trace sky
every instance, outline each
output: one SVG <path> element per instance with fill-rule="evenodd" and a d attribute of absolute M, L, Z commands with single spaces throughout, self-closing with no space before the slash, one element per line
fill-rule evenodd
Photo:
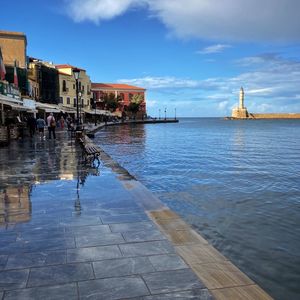
<path fill-rule="evenodd" d="M 250 112 L 300 112 L 300 0 L 294 0 L 53 0 L 9 0 L 0 0 L 1 10 L 0 30 L 24 32 L 28 38 L 27 55 L 60 64 L 68 63 L 86 70 L 92 82 L 111 83 L 125 83 L 146 88 L 147 113 L 155 118 L 166 109 L 168 117 L 173 117 L 176 113 L 178 117 L 215 117 L 231 115 L 231 109 L 237 105 L 240 86 L 245 89 L 245 105 Z"/>

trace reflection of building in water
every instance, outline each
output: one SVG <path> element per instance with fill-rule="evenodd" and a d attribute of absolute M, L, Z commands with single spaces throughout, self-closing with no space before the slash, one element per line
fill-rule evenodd
<path fill-rule="evenodd" d="M 30 219 L 31 213 L 30 190 L 30 186 L 24 186 L 21 185 L 17 186 L 10 186 L 3 190 L 0 195 L 0 224 L 5 222 L 9 223 L 29 221 Z"/>

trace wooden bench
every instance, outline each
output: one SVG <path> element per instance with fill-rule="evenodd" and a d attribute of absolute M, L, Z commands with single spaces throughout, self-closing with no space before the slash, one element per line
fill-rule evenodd
<path fill-rule="evenodd" d="M 99 158 L 100 156 L 101 150 L 87 137 L 86 136 L 84 137 L 79 139 L 79 144 L 80 144 L 83 151 L 83 155 L 85 156 L 86 160 L 94 162 L 94 160 L 97 160 L 99 164 L 100 162 Z"/>

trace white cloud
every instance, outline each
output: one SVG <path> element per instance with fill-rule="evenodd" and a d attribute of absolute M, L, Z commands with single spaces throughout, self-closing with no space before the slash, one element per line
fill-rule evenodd
<path fill-rule="evenodd" d="M 272 61 L 271 54 L 248 58 L 244 60 L 259 60 L 260 64 L 254 64 L 254 70 L 243 72 L 237 76 L 233 77 L 228 77 L 208 78 L 204 80 L 199 80 L 170 77 L 152 77 L 150 76 L 132 79 L 121 79 L 119 82 L 127 83 L 145 87 L 149 93 L 155 93 L 156 99 L 175 99 L 176 102 L 186 99 L 193 103 L 202 103 L 208 107 L 215 107 L 225 115 L 230 112 L 230 108 L 237 105 L 240 86 L 243 86 L 245 91 L 245 104 L 251 112 L 300 112 L 300 103 L 299 99 L 300 91 L 300 61 L 286 59 L 279 56 L 274 56 Z"/>
<path fill-rule="evenodd" d="M 218 109 L 222 111 L 225 111 L 223 110 L 227 109 L 228 105 L 229 105 L 229 101 L 222 101 L 218 103 Z"/>
<path fill-rule="evenodd" d="M 300 41 L 300 20 L 299 16 L 300 6 L 300 0 L 198 0 L 114 0 L 67 0 L 67 7 L 69 15 L 76 21 L 81 21 L 88 20 L 97 23 L 103 20 L 108 20 L 119 16 L 128 10 L 142 7 L 148 9 L 151 15 L 157 17 L 170 31 L 174 35 L 181 38 L 198 38 L 211 40 L 230 41 Z"/>
<path fill-rule="evenodd" d="M 172 77 L 155 77 L 147 76 L 145 77 L 133 79 L 121 79 L 117 82 L 124 83 L 145 87 L 148 89 L 153 89 L 172 88 L 194 88 L 198 86 L 199 82 L 195 80 L 178 78 Z"/>
<path fill-rule="evenodd" d="M 74 21 L 79 22 L 86 20 L 94 22 L 98 24 L 101 21 L 105 20 L 109 20 L 119 16 L 123 14 L 128 10 L 135 7 L 141 6 L 144 1 L 134 0 L 84 0 L 86 1 L 78 0 L 68 0 L 68 12 Z"/>
<path fill-rule="evenodd" d="M 158 102 L 159 101 L 154 100 L 151 100 L 147 99 L 147 108 L 151 108 L 156 106 Z"/>
<path fill-rule="evenodd" d="M 201 54 L 210 54 L 223 52 L 226 48 L 230 48 L 231 47 L 230 45 L 222 44 L 215 44 L 217 45 L 213 45 L 203 48 L 203 49 L 196 52 L 196 53 Z"/>

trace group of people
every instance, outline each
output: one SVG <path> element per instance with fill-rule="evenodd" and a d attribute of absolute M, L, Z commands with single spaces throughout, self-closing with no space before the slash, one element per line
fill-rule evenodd
<path fill-rule="evenodd" d="M 68 116 L 66 120 L 65 120 L 63 116 L 62 115 L 58 121 L 56 121 L 56 120 L 53 114 L 54 113 L 50 113 L 46 119 L 46 122 L 40 115 L 36 120 L 33 116 L 28 118 L 27 123 L 29 129 L 30 137 L 33 137 L 37 129 L 38 131 L 41 139 L 45 139 L 45 137 L 44 130 L 46 126 L 48 129 L 48 138 L 51 139 L 56 139 L 56 135 L 55 131 L 57 126 L 61 128 L 62 129 L 64 129 L 66 121 L 69 130 L 73 129 L 72 128 L 72 123 L 73 125 L 72 119 Z"/>

